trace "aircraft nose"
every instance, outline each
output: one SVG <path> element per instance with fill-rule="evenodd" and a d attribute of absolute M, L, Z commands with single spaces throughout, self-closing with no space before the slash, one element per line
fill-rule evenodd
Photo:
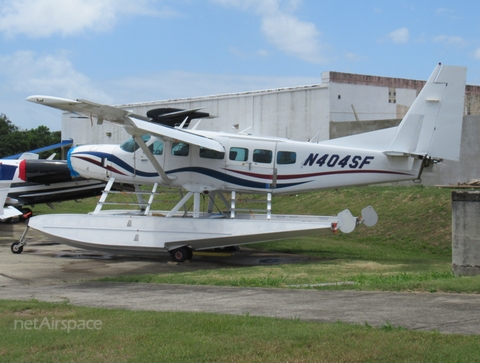
<path fill-rule="evenodd" d="M 77 147 L 72 147 L 69 151 L 67 155 L 67 164 L 70 171 L 71 176 L 74 177 L 79 177 L 80 175 L 74 168 L 72 164 L 71 158 L 72 154 L 74 154 Z"/>
<path fill-rule="evenodd" d="M 117 145 L 82 145 L 70 150 L 68 154 L 68 164 L 72 176 L 78 177 L 78 176 L 89 179 L 109 180 L 109 176 L 108 161 L 113 149 Z"/>

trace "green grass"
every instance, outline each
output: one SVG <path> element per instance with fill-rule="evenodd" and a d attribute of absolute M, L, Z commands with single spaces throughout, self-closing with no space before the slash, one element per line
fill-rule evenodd
<path fill-rule="evenodd" d="M 273 200 L 273 213 L 333 215 L 348 207 L 354 215 L 358 215 L 363 207 L 372 204 L 379 216 L 379 223 L 371 229 L 361 225 L 352 233 L 300 238 L 248 246 L 260 249 L 302 255 L 310 257 L 308 263 L 293 263 L 278 265 L 211 269 L 150 275 L 118 277 L 103 280 L 230 286 L 260 287 L 287 287 L 305 285 L 319 289 L 339 289 L 446 292 L 480 293 L 480 277 L 469 277 L 455 278 L 451 272 L 451 190 L 417 186 L 411 187 L 377 186 L 292 195 L 275 196 Z M 94 209 L 96 199 L 89 199 L 80 203 L 70 202 L 60 204 L 54 212 L 70 212 L 85 213 Z M 163 193 L 154 208 L 163 209 L 171 207 L 177 198 L 177 193 Z M 352 285 L 330 286 L 317 286 L 321 284 L 346 281 L 356 282 Z M 253 198 L 239 195 L 239 203 L 244 207 L 258 208 L 258 204 L 243 202 L 241 198 Z M 47 206 L 37 206 L 34 213 L 51 213 Z M 133 200 L 131 196 L 118 195 L 124 201 Z M 226 261 L 229 257 L 217 257 Z"/>
<path fill-rule="evenodd" d="M 387 321 L 380 327 L 339 323 L 331 324 L 301 321 L 297 319 L 280 319 L 252 316 L 247 313 L 239 316 L 199 313 L 181 313 L 138 311 L 76 307 L 66 304 L 56 304 L 34 301 L 0 301 L 0 361 L 5 362 L 206 362 L 418 362 L 479 362 L 480 337 L 476 336 L 449 335 L 432 332 L 410 331 L 394 325 Z M 79 323 L 83 321 L 100 321 L 99 329 L 68 330 L 60 328 L 62 321 Z M 21 329 L 23 323 L 37 319 L 37 329 Z M 42 328 L 38 328 L 43 321 L 49 321 Z M 59 321 L 58 328 L 53 328 L 55 321 Z"/>

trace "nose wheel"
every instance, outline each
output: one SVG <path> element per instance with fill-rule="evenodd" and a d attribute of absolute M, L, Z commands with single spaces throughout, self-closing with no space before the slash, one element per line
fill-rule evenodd
<path fill-rule="evenodd" d="M 173 261 L 176 262 L 183 262 L 186 260 L 191 260 L 193 256 L 193 252 L 191 248 L 184 246 L 170 251 L 171 256 Z"/>
<path fill-rule="evenodd" d="M 27 244 L 26 241 L 26 236 L 28 232 L 29 228 L 28 224 L 22 235 L 19 241 L 13 242 L 11 245 L 11 252 L 14 254 L 21 254 L 23 251 L 23 247 Z"/>
<path fill-rule="evenodd" d="M 11 252 L 15 254 L 19 254 L 23 252 L 23 246 L 20 241 L 18 241 L 13 243 L 12 242 L 11 248 Z"/>

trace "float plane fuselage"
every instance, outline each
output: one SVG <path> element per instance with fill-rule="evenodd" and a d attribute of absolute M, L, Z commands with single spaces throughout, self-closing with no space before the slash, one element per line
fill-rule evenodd
<path fill-rule="evenodd" d="M 211 219 L 202 227 L 191 220 L 202 219 L 198 209 L 199 195 L 226 192 L 262 193 L 266 194 L 295 193 L 334 188 L 419 179 L 425 167 L 444 159 L 459 160 L 465 89 L 466 67 L 440 65 L 439 63 L 401 122 L 397 127 L 315 143 L 199 130 L 194 126 L 174 128 L 153 122 L 152 118 L 132 113 L 126 110 L 82 100 L 70 100 L 46 96 L 30 96 L 29 101 L 63 110 L 96 117 L 99 123 L 107 121 L 122 125 L 132 138 L 121 145 L 84 145 L 71 149 L 68 159 L 72 174 L 83 177 L 125 183 L 159 185 L 181 188 L 189 192 L 169 214 L 151 221 L 158 226 L 160 219 L 167 220 L 173 218 L 187 198 L 194 197 L 194 217 L 184 224 L 199 233 L 197 237 L 190 236 L 178 223 L 167 226 L 180 231 L 164 238 L 159 231 L 150 237 L 133 233 L 120 247 L 113 242 L 106 243 L 72 238 L 72 234 L 45 229 L 44 221 L 32 219 L 30 225 L 60 240 L 80 247 L 116 251 L 152 251 L 158 247 L 173 253 L 185 247 L 187 257 L 191 257 L 189 250 L 276 239 L 280 239 L 274 228 L 267 233 L 275 218 L 268 218 L 250 232 L 247 227 L 231 233 L 227 224 L 218 230 L 211 226 L 222 223 Z M 194 112 L 198 110 L 175 110 L 175 116 Z M 352 225 L 343 216 L 335 223 Z M 101 215 L 98 207 L 88 222 Z M 62 225 L 69 217 L 63 217 L 56 222 Z M 238 217 L 231 213 L 229 220 L 234 220 Z M 110 215 L 109 221 L 121 218 Z M 284 233 L 288 238 L 294 233 Z"/>

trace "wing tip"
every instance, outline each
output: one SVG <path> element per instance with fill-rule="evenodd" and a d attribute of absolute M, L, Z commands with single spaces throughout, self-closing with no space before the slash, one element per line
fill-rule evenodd
<path fill-rule="evenodd" d="M 26 98 L 27 101 L 39 104 L 49 105 L 52 104 L 66 104 L 79 103 L 78 101 L 74 100 L 56 97 L 52 96 L 38 95 L 33 95 Z"/>

